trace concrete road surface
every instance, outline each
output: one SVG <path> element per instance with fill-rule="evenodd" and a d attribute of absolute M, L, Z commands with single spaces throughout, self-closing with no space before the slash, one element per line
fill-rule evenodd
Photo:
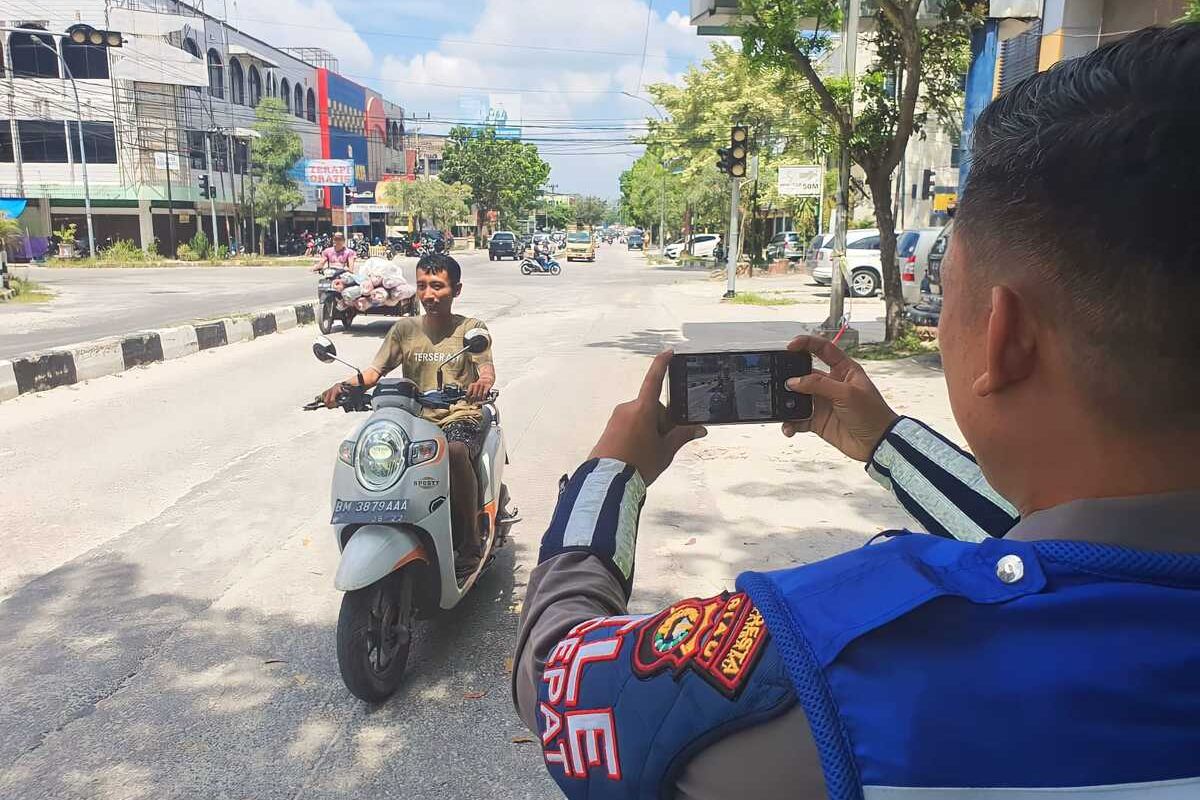
<path fill-rule="evenodd" d="M 0 359 L 74 343 L 200 319 L 213 318 L 284 304 L 315 299 L 315 276 L 302 267 L 185 267 L 163 268 L 53 268 L 12 266 L 13 273 L 44 285 L 56 294 L 53 301 L 36 305 L 0 304 Z"/>
<path fill-rule="evenodd" d="M 820 303 L 773 309 L 718 304 L 723 285 L 699 274 L 649 267 L 640 255 L 602 246 L 597 263 L 565 266 L 562 277 L 521 277 L 513 263 L 469 263 L 460 310 L 487 319 L 494 334 L 500 403 L 512 461 L 505 478 L 524 517 L 493 569 L 461 607 L 419 627 L 405 685 L 389 702 L 371 709 L 348 694 L 338 676 L 333 641 L 340 596 L 331 586 L 338 555 L 329 526 L 328 489 L 337 446 L 355 421 L 340 412 L 301 412 L 298 407 L 345 372 L 312 359 L 310 327 L 7 402 L 0 410 L 0 520 L 5 539 L 0 578 L 0 797 L 33 800 L 356 798 L 550 798 L 557 795 L 542 766 L 540 751 L 511 711 L 508 661 L 524 588 L 555 499 L 557 477 L 583 460 L 616 402 L 633 397 L 651 355 L 664 347 L 779 346 L 799 324 L 822 316 Z M 885 527 L 907 524 L 897 505 L 852 464 L 812 438 L 785 440 L 774 425 L 719 428 L 689 447 L 651 490 L 642 518 L 635 610 L 648 611 L 678 596 L 715 594 L 746 568 L 773 569 L 843 551 Z M 900 408 L 947 426 L 948 417 L 940 375 L 933 366 L 908 362 L 871 368 Z M 388 328 L 383 321 L 333 338 L 347 359 L 365 364 Z"/>

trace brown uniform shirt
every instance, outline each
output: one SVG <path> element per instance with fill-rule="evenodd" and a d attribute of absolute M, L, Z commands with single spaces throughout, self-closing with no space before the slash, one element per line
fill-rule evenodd
<path fill-rule="evenodd" d="M 463 348 L 464 335 L 474 328 L 487 329 L 486 324 L 475 318 L 453 315 L 453 327 L 450 333 L 435 338 L 430 336 L 425 325 L 426 317 L 401 319 L 392 327 L 370 366 L 385 376 L 398 366 L 402 368 L 403 376 L 413 381 L 423 392 L 437 389 L 437 370 L 445 364 L 443 375 L 445 384 L 455 384 L 464 389 L 479 379 L 479 367 L 492 364 L 491 347 L 479 354 L 466 353 L 448 364 L 447 359 Z M 479 405 L 460 401 L 448 409 L 423 409 L 423 417 L 441 426 L 458 421 L 479 421 L 482 417 Z"/>

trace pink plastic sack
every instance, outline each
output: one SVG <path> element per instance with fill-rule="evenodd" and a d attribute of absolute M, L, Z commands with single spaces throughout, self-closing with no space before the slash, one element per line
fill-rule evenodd
<path fill-rule="evenodd" d="M 367 297 L 359 297 L 355 302 L 356 309 L 361 312 L 366 312 L 371 307 L 371 303 Z"/>
<path fill-rule="evenodd" d="M 382 304 L 388 300 L 388 294 L 387 290 L 380 288 L 375 288 L 370 294 L 371 301 L 375 304 Z"/>

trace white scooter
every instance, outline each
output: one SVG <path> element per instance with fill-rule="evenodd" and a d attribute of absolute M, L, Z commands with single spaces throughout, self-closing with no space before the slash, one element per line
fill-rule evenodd
<path fill-rule="evenodd" d="M 340 445 L 332 483 L 332 520 L 341 557 L 335 580 L 336 589 L 344 592 L 337 628 L 337 657 L 342 678 L 350 692 L 367 702 L 382 702 L 399 688 L 409 654 L 414 619 L 457 606 L 491 564 L 518 517 L 508 506 L 508 492 L 501 479 L 507 457 L 494 390 L 483 406 L 484 442 L 475 466 L 479 485 L 479 529 L 484 541 L 480 565 L 460 583 L 455 570 L 447 444 L 439 427 L 421 417 L 422 408 L 448 408 L 466 395 L 462 388 L 442 385 L 442 371 L 438 369 L 438 390 L 423 393 L 407 378 L 383 378 L 372 391 L 345 384 L 338 404 L 346 411 L 370 411 L 370 416 Z M 446 362 L 489 348 L 491 339 L 484 329 L 472 329 L 464 338 L 464 347 Z M 339 361 L 333 343 L 323 336 L 313 344 L 313 353 L 324 363 Z M 319 398 L 303 407 L 309 411 L 324 407 Z"/>

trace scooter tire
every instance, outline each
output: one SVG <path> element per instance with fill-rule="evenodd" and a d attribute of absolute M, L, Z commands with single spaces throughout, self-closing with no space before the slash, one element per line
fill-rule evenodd
<path fill-rule="evenodd" d="M 343 595 L 336 631 L 337 660 L 343 681 L 353 695 L 369 703 L 381 703 L 396 692 L 402 682 L 412 642 L 412 628 L 415 617 L 415 577 L 412 568 L 403 568 L 368 586 Z"/>
<path fill-rule="evenodd" d="M 556 264 L 552 264 L 550 267 L 550 274 L 556 276 L 561 273 L 561 269 L 560 265 Z"/>
<path fill-rule="evenodd" d="M 523 263 L 520 268 L 522 274 L 527 276 L 532 274 L 532 269 L 529 264 Z"/>
<path fill-rule="evenodd" d="M 319 312 L 318 323 L 319 330 L 323 335 L 327 335 L 332 332 L 337 312 L 336 307 L 336 299 L 331 295 L 325 297 L 322 301 Z"/>

